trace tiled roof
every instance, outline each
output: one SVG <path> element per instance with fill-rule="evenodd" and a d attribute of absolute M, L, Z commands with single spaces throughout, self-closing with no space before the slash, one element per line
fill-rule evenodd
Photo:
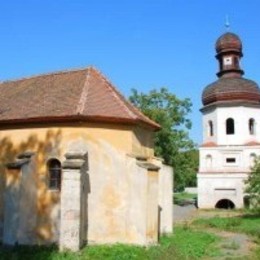
<path fill-rule="evenodd" d="M 76 121 L 122 122 L 123 123 L 140 124 L 146 126 L 155 130 L 161 127 L 144 115 L 125 99 L 105 77 L 93 67 L 83 69 L 59 72 L 31 77 L 13 81 L 8 81 L 0 83 L 0 124 L 4 124 L 32 122 L 51 122 Z"/>
<path fill-rule="evenodd" d="M 255 103 L 260 103 L 260 90 L 258 86 L 254 81 L 239 77 L 233 77 L 235 78 L 229 77 L 231 78 L 221 78 L 209 85 L 205 88 L 202 94 L 202 99 L 203 105 L 207 105 L 219 101 L 232 101 L 236 100 L 247 101 Z"/>

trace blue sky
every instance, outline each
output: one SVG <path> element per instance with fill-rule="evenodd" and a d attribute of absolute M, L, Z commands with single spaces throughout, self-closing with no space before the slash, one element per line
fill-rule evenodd
<path fill-rule="evenodd" d="M 189 115 L 193 123 L 193 128 L 189 135 L 195 142 L 200 143 L 202 138 L 201 117 L 199 110 L 201 106 L 201 93 L 204 87 L 216 79 L 217 63 L 214 57 L 215 53 L 214 46 L 216 40 L 225 30 L 224 24 L 226 14 L 230 16 L 231 31 L 236 33 L 242 38 L 244 49 L 244 57 L 242 61 L 242 66 L 245 71 L 245 77 L 252 79 L 260 83 L 260 0 L 238 0 L 234 1 L 222 0 L 130 0 L 54 0 L 40 0 L 6 1 L 0 0 L 0 81 L 65 69 L 70 69 L 92 65 L 96 67 L 127 97 L 130 93 L 130 89 L 135 88 L 144 92 L 165 86 L 181 98 L 190 97 L 193 104 L 193 112 Z"/>

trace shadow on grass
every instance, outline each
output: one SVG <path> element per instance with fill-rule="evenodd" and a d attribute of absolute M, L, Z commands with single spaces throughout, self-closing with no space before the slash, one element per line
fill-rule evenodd
<path fill-rule="evenodd" d="M 186 259 L 201 259 L 202 257 L 219 256 L 219 250 L 215 247 L 218 241 L 218 237 L 203 231 L 199 231 L 193 230 L 188 224 L 184 226 L 177 226 L 173 234 L 161 237 L 160 244 L 147 247 L 139 246 L 118 244 L 110 245 L 97 245 L 87 246 L 78 252 L 59 252 L 57 246 L 45 247 L 47 246 L 18 246 L 9 248 L 0 245 L 0 259 L 9 260 L 84 260 L 88 259 L 95 260 L 147 260 Z"/>
<path fill-rule="evenodd" d="M 239 216 L 240 218 L 244 219 L 259 220 L 260 218 L 260 214 L 259 213 L 253 214 L 255 213 L 249 213 Z"/>
<path fill-rule="evenodd" d="M 45 259 L 46 260 L 50 260 L 54 259 L 58 252 L 58 250 L 57 246 L 19 246 L 13 246 L 15 247 L 1 245 L 0 248 L 0 259 L 11 260 L 35 260 L 33 259 L 41 260 Z"/>

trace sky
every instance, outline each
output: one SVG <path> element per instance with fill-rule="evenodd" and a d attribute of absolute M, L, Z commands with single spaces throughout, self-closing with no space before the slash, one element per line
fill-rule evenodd
<path fill-rule="evenodd" d="M 150 90 L 166 87 L 179 98 L 190 98 L 193 104 L 192 112 L 189 116 L 193 124 L 190 136 L 198 145 L 202 142 L 201 107 L 201 94 L 204 87 L 217 79 L 216 74 L 218 66 L 215 56 L 214 44 L 220 35 L 226 32 L 225 23 L 225 17 L 229 15 L 230 31 L 239 35 L 243 43 L 244 56 L 242 62 L 242 67 L 245 72 L 245 77 L 260 83 L 260 0 L 254 0 L 130 0 L 22 0 L 0 1 L 0 81 L 8 80 L 61 70 L 72 69 L 93 66 L 99 70 L 114 84 L 121 93 L 128 97 L 133 87 L 147 94 Z"/>

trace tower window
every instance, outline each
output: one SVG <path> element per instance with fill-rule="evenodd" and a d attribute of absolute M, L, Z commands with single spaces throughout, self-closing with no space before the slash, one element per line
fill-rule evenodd
<path fill-rule="evenodd" d="M 226 121 L 226 133 L 227 135 L 231 135 L 235 134 L 234 120 L 232 118 L 228 118 Z"/>
<path fill-rule="evenodd" d="M 254 135 L 255 133 L 255 120 L 252 118 L 250 118 L 249 121 L 249 131 L 250 135 Z"/>
<path fill-rule="evenodd" d="M 213 136 L 214 135 L 213 122 L 210 120 L 208 123 L 208 136 Z"/>
<path fill-rule="evenodd" d="M 212 156 L 208 154 L 206 157 L 206 168 L 211 168 L 212 166 Z"/>
<path fill-rule="evenodd" d="M 61 186 L 61 164 L 59 160 L 55 159 L 50 159 L 48 162 L 47 167 L 48 165 L 49 181 L 49 189 L 54 190 L 60 190 Z"/>
<path fill-rule="evenodd" d="M 226 163 L 236 163 L 236 158 L 235 158 L 229 157 L 231 158 L 226 158 Z"/>

